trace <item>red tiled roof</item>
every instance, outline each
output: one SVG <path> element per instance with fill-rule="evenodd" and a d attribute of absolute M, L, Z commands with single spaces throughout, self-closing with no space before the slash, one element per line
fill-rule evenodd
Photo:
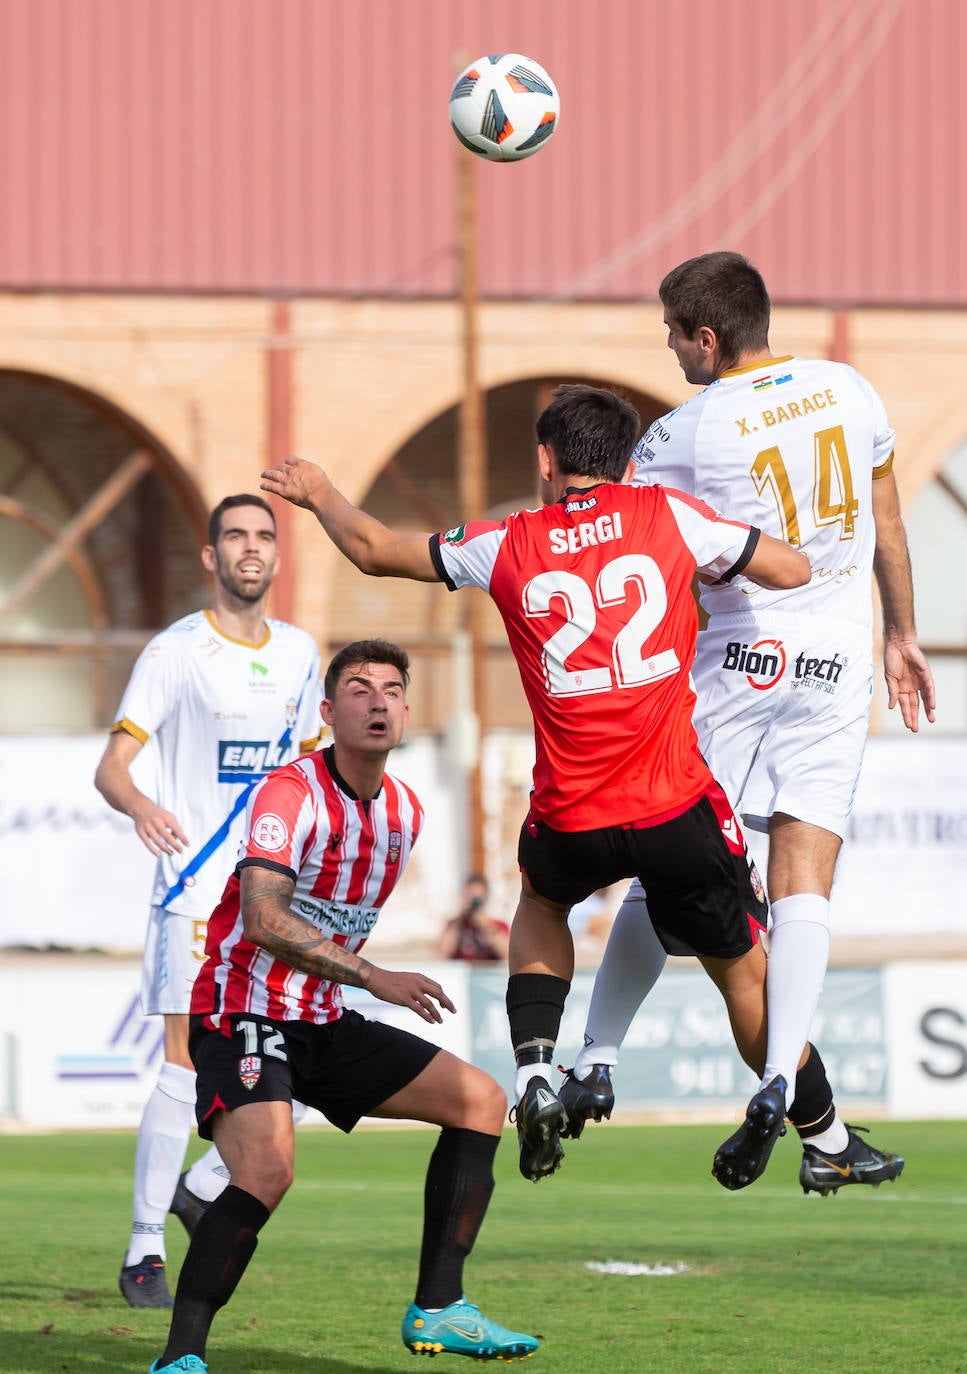
<path fill-rule="evenodd" d="M 455 143 L 447 122 L 448 89 L 461 62 L 491 50 L 521 50 L 547 66 L 561 90 L 562 115 L 555 139 L 527 163 L 478 166 L 481 288 L 488 295 L 620 299 L 652 297 L 663 271 L 684 257 L 715 247 L 740 248 L 761 267 L 777 301 L 967 306 L 967 119 L 959 85 L 967 40 L 967 6 L 960 0 L 817 0 L 767 7 L 749 0 L 698 7 L 661 0 L 559 0 L 536 6 L 510 0 L 87 0 L 0 0 L 0 287 L 34 290 L 218 291 L 436 296 L 456 291 Z"/>

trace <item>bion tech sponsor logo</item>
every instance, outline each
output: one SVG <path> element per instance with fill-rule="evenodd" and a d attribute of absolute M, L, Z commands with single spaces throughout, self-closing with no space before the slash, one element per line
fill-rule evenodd
<path fill-rule="evenodd" d="M 797 688 L 804 687 L 831 694 L 836 690 L 842 670 L 848 663 L 848 658 L 834 653 L 830 658 L 808 657 L 801 652 L 795 660 L 794 669 L 795 680 L 793 686 Z"/>
<path fill-rule="evenodd" d="M 751 645 L 737 641 L 728 641 L 722 665 L 722 669 L 744 673 L 750 686 L 757 690 L 767 690 L 775 685 L 782 677 L 786 667 L 786 655 L 783 642 L 775 639 L 763 639 Z"/>

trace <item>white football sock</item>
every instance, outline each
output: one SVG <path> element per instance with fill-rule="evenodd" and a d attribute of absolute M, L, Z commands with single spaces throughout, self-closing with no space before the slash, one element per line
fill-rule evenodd
<path fill-rule="evenodd" d="M 779 1073 L 787 1081 L 786 1112 L 794 1101 L 796 1073 L 803 1049 L 810 1036 L 811 1025 L 822 990 L 829 956 L 830 937 L 828 900 L 817 894 L 796 894 L 773 902 L 767 974 L 768 1030 L 766 1065 L 761 1086 L 765 1086 Z"/>
<path fill-rule="evenodd" d="M 190 1192 L 208 1204 L 219 1196 L 230 1181 L 230 1174 L 215 1146 L 213 1144 L 187 1171 L 185 1183 Z"/>
<path fill-rule="evenodd" d="M 125 1262 L 127 1266 L 138 1264 L 148 1254 L 166 1255 L 164 1236 L 165 1219 L 177 1185 L 191 1131 L 195 1098 L 195 1075 L 193 1071 L 165 1061 L 146 1105 L 139 1127 L 135 1162 L 133 1222 L 131 1240 Z"/>
<path fill-rule="evenodd" d="M 846 1127 L 837 1114 L 829 1127 L 824 1131 L 814 1136 L 810 1136 L 802 1141 L 803 1145 L 808 1145 L 820 1150 L 826 1154 L 840 1154 L 846 1149 L 849 1143 L 849 1135 Z"/>
<path fill-rule="evenodd" d="M 519 1066 L 516 1070 L 514 1085 L 515 1099 L 519 1101 L 531 1080 L 535 1078 L 541 1078 L 552 1087 L 552 1064 L 541 1062 Z"/>
<path fill-rule="evenodd" d="M 585 1032 L 585 1043 L 575 1062 L 574 1073 L 578 1077 L 584 1078 L 594 1063 L 613 1065 L 617 1063 L 619 1049 L 639 1007 L 657 980 L 668 958 L 654 930 L 648 913 L 645 894 L 636 881 L 629 889 L 612 926 L 602 961 L 595 978 Z"/>

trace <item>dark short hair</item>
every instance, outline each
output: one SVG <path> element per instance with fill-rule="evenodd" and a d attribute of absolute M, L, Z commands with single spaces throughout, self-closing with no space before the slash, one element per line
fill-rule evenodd
<path fill-rule="evenodd" d="M 212 546 L 216 544 L 221 533 L 221 523 L 223 514 L 230 509 L 246 506 L 256 506 L 267 512 L 272 519 L 274 529 L 276 524 L 275 514 L 270 504 L 260 495 L 237 494 L 223 498 L 212 511 L 209 517 L 208 528 L 208 544 Z"/>
<path fill-rule="evenodd" d="M 598 477 L 605 481 L 619 482 L 623 477 L 641 428 L 640 415 L 631 404 L 614 392 L 581 384 L 566 384 L 554 388 L 551 401 L 538 418 L 536 425 L 537 438 L 541 444 L 552 449 L 560 472 L 564 475 Z"/>
<path fill-rule="evenodd" d="M 659 285 L 659 297 L 666 311 L 681 327 L 687 338 L 692 339 L 703 324 L 714 331 L 726 365 L 733 364 L 742 354 L 767 348 L 771 305 L 764 281 L 758 270 L 740 253 L 718 250 L 687 260 L 670 271 Z"/>
<path fill-rule="evenodd" d="M 400 646 L 381 638 L 372 638 L 352 642 L 340 649 L 332 658 L 325 672 L 324 689 L 326 699 L 332 700 L 341 677 L 347 668 L 361 664 L 373 663 L 390 665 L 399 671 L 405 688 L 409 685 L 410 676 L 409 671 L 410 663 L 408 655 Z"/>

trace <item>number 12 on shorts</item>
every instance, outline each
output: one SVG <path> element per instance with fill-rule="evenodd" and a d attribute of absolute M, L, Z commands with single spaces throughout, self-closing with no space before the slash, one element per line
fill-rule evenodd
<path fill-rule="evenodd" d="M 244 1036 L 246 1057 L 261 1053 L 264 1056 L 286 1061 L 287 1057 L 282 1033 L 272 1025 L 258 1024 L 252 1020 L 245 1019 L 235 1022 L 235 1029 Z"/>

